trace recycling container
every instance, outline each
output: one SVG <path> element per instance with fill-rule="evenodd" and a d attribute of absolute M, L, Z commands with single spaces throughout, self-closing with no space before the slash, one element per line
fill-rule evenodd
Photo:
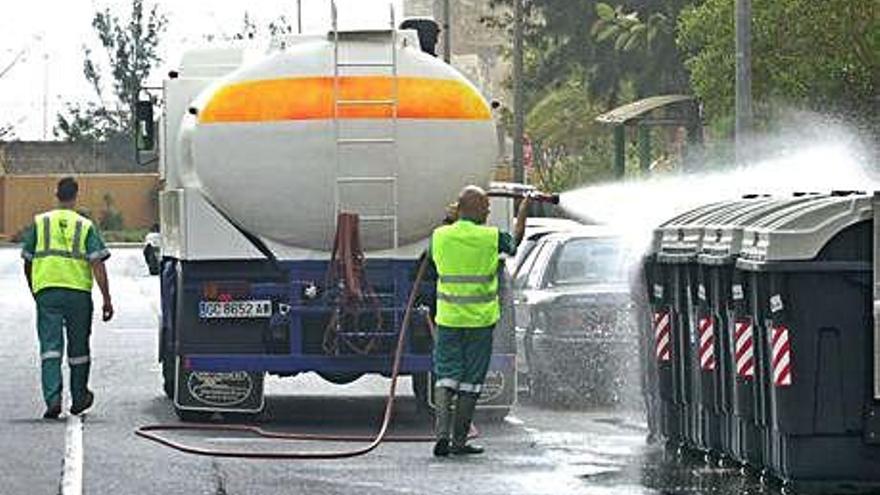
<path fill-rule="evenodd" d="M 724 274 L 715 273 L 704 263 L 707 250 L 717 249 L 717 245 L 722 241 L 722 234 L 727 226 L 737 224 L 748 218 L 753 218 L 780 201 L 768 197 L 754 197 L 752 201 L 738 203 L 719 214 L 704 218 L 699 253 L 696 258 L 694 313 L 694 331 L 695 340 L 692 354 L 696 393 L 699 398 L 698 408 L 701 445 L 711 454 L 716 456 L 729 455 L 724 449 L 723 440 L 729 429 L 724 415 L 724 373 L 728 367 L 728 362 L 724 359 L 723 344 L 727 332 L 725 319 L 717 309 L 717 302 L 713 308 L 713 301 L 722 293 L 725 279 Z M 729 271 L 732 271 L 732 263 L 728 263 Z"/>
<path fill-rule="evenodd" d="M 734 387 L 737 382 L 737 372 L 734 348 L 734 319 L 731 314 L 734 306 L 733 285 L 735 262 L 742 247 L 743 228 L 753 223 L 798 204 L 816 199 L 815 195 L 797 194 L 790 198 L 771 198 L 747 204 L 726 216 L 704 226 L 703 239 L 698 257 L 697 322 L 700 339 L 700 384 L 707 420 L 705 428 L 711 452 L 743 464 L 749 456 L 747 446 L 757 449 L 760 442 L 740 442 L 740 432 L 745 428 L 740 428 L 735 414 Z"/>
<path fill-rule="evenodd" d="M 646 359 L 643 368 L 648 375 L 645 379 L 646 383 L 655 385 L 646 398 L 648 403 L 656 408 L 648 414 L 655 417 L 659 435 L 671 446 L 678 447 L 684 443 L 684 434 L 690 424 L 685 412 L 686 398 L 683 385 L 684 361 L 680 359 L 683 334 L 681 330 L 686 315 L 680 311 L 684 297 L 681 293 L 684 284 L 680 282 L 681 272 L 678 265 L 668 262 L 674 243 L 694 244 L 693 240 L 678 239 L 678 228 L 692 223 L 693 219 L 724 207 L 727 202 L 717 202 L 682 213 L 655 229 L 651 246 L 644 260 L 644 280 L 650 314 L 645 319 L 649 324 L 642 332 Z M 666 253 L 662 262 L 660 256 L 661 246 L 665 246 Z"/>
<path fill-rule="evenodd" d="M 768 441 L 762 452 L 767 469 L 787 483 L 821 491 L 880 485 L 880 456 L 878 412 L 873 375 L 875 369 L 872 270 L 876 248 L 872 197 L 863 193 L 840 192 L 795 206 L 744 229 L 742 249 L 735 270 L 742 283 L 743 301 L 735 323 L 747 320 L 753 327 L 755 355 L 754 394 L 758 407 L 753 409 L 759 430 L 764 425 Z"/>
<path fill-rule="evenodd" d="M 698 209 L 665 224 L 659 228 L 656 258 L 661 283 L 654 283 L 655 298 L 658 302 L 654 320 L 654 330 L 657 360 L 661 375 L 667 363 L 670 370 L 673 402 L 679 415 L 679 424 L 683 446 L 707 453 L 710 448 L 711 439 L 707 438 L 707 412 L 699 383 L 700 378 L 699 343 L 696 315 L 697 259 L 704 225 L 758 199 L 753 197 L 716 203 Z"/>

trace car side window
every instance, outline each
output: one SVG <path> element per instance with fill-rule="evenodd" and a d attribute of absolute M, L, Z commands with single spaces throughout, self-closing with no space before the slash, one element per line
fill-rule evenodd
<path fill-rule="evenodd" d="M 621 282 L 626 280 L 626 273 L 623 250 L 619 243 L 616 239 L 594 238 L 576 238 L 568 241 L 561 246 L 559 255 L 552 264 L 550 279 L 553 284 L 580 284 L 613 283 Z"/>
<path fill-rule="evenodd" d="M 521 289 L 525 288 L 527 282 L 531 271 L 539 254 L 547 243 L 539 241 L 537 245 L 532 248 L 516 272 L 513 284 L 514 289 Z"/>
<path fill-rule="evenodd" d="M 543 243 L 543 249 L 536 255 L 534 264 L 528 275 L 525 287 L 531 289 L 535 289 L 540 288 L 541 282 L 544 278 L 545 273 L 548 266 L 548 260 L 551 258 L 557 244 L 557 243 L 550 241 Z"/>

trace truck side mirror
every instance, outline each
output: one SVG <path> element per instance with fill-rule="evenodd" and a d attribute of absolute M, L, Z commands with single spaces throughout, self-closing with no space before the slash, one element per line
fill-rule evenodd
<path fill-rule="evenodd" d="M 153 151 L 155 147 L 155 124 L 153 114 L 153 102 L 150 100 L 137 100 L 135 108 L 135 139 L 137 151 L 140 152 Z"/>

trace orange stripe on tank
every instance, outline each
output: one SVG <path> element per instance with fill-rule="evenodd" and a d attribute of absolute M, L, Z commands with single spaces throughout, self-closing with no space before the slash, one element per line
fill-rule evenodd
<path fill-rule="evenodd" d="M 332 119 L 334 115 L 334 86 L 332 77 L 304 77 L 241 82 L 227 85 L 219 89 L 199 113 L 199 123 L 286 121 L 296 120 Z M 492 117 L 484 99 L 473 89 L 460 81 L 440 79 L 400 77 L 398 81 L 398 119 L 440 119 L 487 120 Z M 339 100 L 390 100 L 393 96 L 393 78 L 385 76 L 349 76 L 339 78 Z M 384 119 L 393 117 L 391 105 L 357 104 L 339 106 L 339 118 L 352 119 Z"/>

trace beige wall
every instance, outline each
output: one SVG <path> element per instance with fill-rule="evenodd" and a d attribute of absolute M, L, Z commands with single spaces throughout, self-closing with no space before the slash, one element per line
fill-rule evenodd
<path fill-rule="evenodd" d="M 5 180 L 5 176 L 0 175 L 0 237 L 4 237 L 5 232 L 4 226 L 5 224 L 4 206 L 3 208 L 4 202 Z M 0 172 L 2 172 L 1 168 Z"/>
<path fill-rule="evenodd" d="M 158 174 L 85 174 L 75 176 L 80 186 L 78 207 L 89 210 L 93 218 L 97 222 L 102 211 L 106 210 L 104 196 L 109 194 L 114 208 L 122 214 L 125 228 L 147 228 L 157 221 L 156 191 L 158 187 Z M 12 236 L 30 223 L 36 213 L 50 209 L 55 206 L 56 200 L 54 196 L 56 184 L 63 175 L 7 175 L 0 178 L 0 234 Z"/>

